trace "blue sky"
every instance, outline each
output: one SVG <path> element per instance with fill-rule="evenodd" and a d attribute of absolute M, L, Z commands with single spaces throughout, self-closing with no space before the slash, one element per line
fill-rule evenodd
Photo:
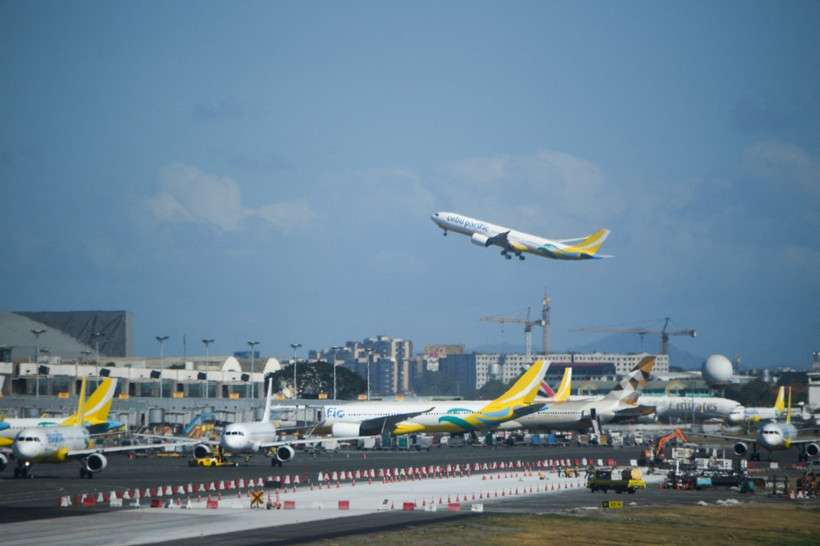
<path fill-rule="evenodd" d="M 170 335 L 165 354 L 198 353 L 202 336 L 216 338 L 210 354 L 229 354 L 256 339 L 264 356 L 290 356 L 290 342 L 317 349 L 381 334 L 413 340 L 419 352 L 425 343 L 522 343 L 522 328 L 478 321 L 480 316 L 522 317 L 530 305 L 536 313 L 545 286 L 552 298 L 552 349 L 570 350 L 603 336 L 568 332 L 577 327 L 645 327 L 696 328 L 699 337 L 674 342 L 691 353 L 743 358 L 743 366 L 806 366 L 820 346 L 820 41 L 820 3 L 807 1 L 641 2 L 73 2 L 11 1 L 0 4 L 0 172 L 4 191 L 0 307 L 11 311 L 125 309 L 136 314 L 135 349 L 141 356 L 159 353 L 155 335 Z M 531 258 L 510 262 L 458 235 L 444 238 L 428 217 L 437 210 L 452 210 L 551 238 L 577 237 L 605 227 L 613 231 L 603 250 L 616 259 L 577 263 Z"/>

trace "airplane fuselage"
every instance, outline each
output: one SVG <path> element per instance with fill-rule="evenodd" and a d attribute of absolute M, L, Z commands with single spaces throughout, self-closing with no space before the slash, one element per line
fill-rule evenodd
<path fill-rule="evenodd" d="M 69 452 L 89 449 L 91 444 L 88 431 L 81 427 L 45 426 L 40 427 L 24 429 L 19 432 L 12 445 L 12 452 L 18 462 L 35 463 L 64 463 Z"/>
<path fill-rule="evenodd" d="M 743 409 L 742 405 L 733 400 L 716 397 L 653 396 L 652 396 L 640 396 L 639 403 L 655 407 L 659 419 L 670 419 L 675 418 L 685 420 L 694 420 L 699 421 L 713 419 L 729 420 L 742 413 Z"/>
<path fill-rule="evenodd" d="M 277 433 L 275 424 L 268 421 L 260 421 L 258 422 L 243 422 L 230 424 L 225 427 L 220 438 L 220 445 L 226 452 L 248 454 L 259 453 L 261 445 L 277 441 Z"/>

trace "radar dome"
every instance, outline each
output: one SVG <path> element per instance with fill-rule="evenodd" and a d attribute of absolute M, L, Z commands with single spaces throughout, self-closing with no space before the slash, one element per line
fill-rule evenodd
<path fill-rule="evenodd" d="M 732 376 L 733 372 L 733 368 L 731 362 L 723 355 L 716 354 L 708 357 L 704 363 L 701 370 L 704 380 L 710 384 L 726 384 Z"/>

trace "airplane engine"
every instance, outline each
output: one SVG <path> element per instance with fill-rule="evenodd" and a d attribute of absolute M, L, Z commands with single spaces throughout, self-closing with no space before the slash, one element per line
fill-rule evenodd
<path fill-rule="evenodd" d="M 279 462 L 285 462 L 290 460 L 295 457 L 295 450 L 290 446 L 285 445 L 277 447 L 275 458 Z"/>
<path fill-rule="evenodd" d="M 355 437 L 361 435 L 361 427 L 359 423 L 334 423 L 332 426 L 332 437 Z"/>
<path fill-rule="evenodd" d="M 739 456 L 742 456 L 746 454 L 748 450 L 748 446 L 745 443 L 741 442 L 737 442 L 733 447 L 734 453 Z"/>
<path fill-rule="evenodd" d="M 4 470 L 8 463 L 8 458 L 2 453 L 0 453 L 0 471 Z"/>
<path fill-rule="evenodd" d="M 483 235 L 475 233 L 471 237 L 471 242 L 476 245 L 484 247 L 489 246 L 489 238 Z"/>
<path fill-rule="evenodd" d="M 819 455 L 820 455 L 820 446 L 817 446 L 819 445 L 815 443 L 811 443 L 806 445 L 805 450 L 806 454 L 810 457 L 815 457 Z"/>
<path fill-rule="evenodd" d="M 210 457 L 213 455 L 213 452 L 208 444 L 197 444 L 194 449 L 194 456 L 198 459 Z"/>
<path fill-rule="evenodd" d="M 90 473 L 95 473 L 99 472 L 103 470 L 107 467 L 107 458 L 101 453 L 95 453 L 90 455 L 89 455 L 85 462 L 86 470 Z"/>

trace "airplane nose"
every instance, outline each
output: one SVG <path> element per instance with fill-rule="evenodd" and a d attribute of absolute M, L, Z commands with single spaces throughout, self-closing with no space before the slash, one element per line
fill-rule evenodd
<path fill-rule="evenodd" d="M 36 459 L 41 454 L 38 446 L 33 442 L 15 442 L 12 450 L 16 458 L 22 460 L 29 460 Z"/>

